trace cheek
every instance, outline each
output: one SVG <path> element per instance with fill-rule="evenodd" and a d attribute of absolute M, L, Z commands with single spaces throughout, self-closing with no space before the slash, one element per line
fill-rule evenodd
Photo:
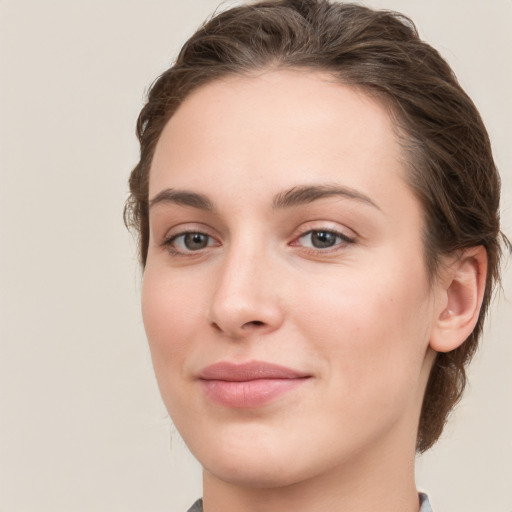
<path fill-rule="evenodd" d="M 349 272 L 344 276 L 324 282 L 322 287 L 310 288 L 308 300 L 296 305 L 297 321 L 302 323 L 300 329 L 307 332 L 325 361 L 329 362 L 328 370 L 333 378 L 337 380 L 338 389 L 367 403 L 371 395 L 400 393 L 404 397 L 418 381 L 428 343 L 429 321 L 429 294 L 423 269 L 413 264 L 406 273 L 401 265 L 389 266 L 366 273 Z"/>
<path fill-rule="evenodd" d="M 157 378 L 164 394 L 166 381 L 181 374 L 184 361 L 192 334 L 199 321 L 200 310 L 196 293 L 193 286 L 186 286 L 177 279 L 156 268 L 146 267 L 143 280 L 142 293 L 142 315 Z"/>

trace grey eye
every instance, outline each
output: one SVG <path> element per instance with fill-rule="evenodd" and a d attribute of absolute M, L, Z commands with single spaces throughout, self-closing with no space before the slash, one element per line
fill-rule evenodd
<path fill-rule="evenodd" d="M 337 234 L 332 232 L 326 231 L 314 231 L 310 233 L 311 245 L 316 248 L 328 248 L 334 246 L 341 237 Z"/>
<path fill-rule="evenodd" d="M 174 236 L 166 243 L 169 247 L 183 253 L 198 251 L 206 248 L 215 245 L 215 240 L 210 236 L 204 233 L 198 232 L 186 232 Z"/>
<path fill-rule="evenodd" d="M 318 229 L 320 230 L 311 230 L 301 236 L 298 241 L 301 246 L 312 249 L 328 249 L 337 246 L 344 246 L 354 242 L 352 239 L 341 233 L 334 231 Z"/>
<path fill-rule="evenodd" d="M 186 234 L 182 235 L 183 239 L 183 246 L 187 249 L 191 251 L 199 250 L 204 248 L 208 246 L 210 236 L 202 233 L 188 233 Z"/>

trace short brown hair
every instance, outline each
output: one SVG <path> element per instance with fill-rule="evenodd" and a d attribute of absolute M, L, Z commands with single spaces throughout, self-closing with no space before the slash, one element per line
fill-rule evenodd
<path fill-rule="evenodd" d="M 424 212 L 424 248 L 426 265 L 430 276 L 435 277 L 441 255 L 454 253 L 466 247 L 485 246 L 488 259 L 488 275 L 483 303 L 476 327 L 465 343 L 453 351 L 437 355 L 424 398 L 417 439 L 417 451 L 424 451 L 433 445 L 440 435 L 450 411 L 460 398 L 466 382 L 465 367 L 475 352 L 494 287 L 499 278 L 500 243 L 499 212 L 500 181 L 493 159 L 488 135 L 476 107 L 460 86 L 449 66 L 436 50 L 421 40 L 412 21 L 399 13 L 373 10 L 359 5 L 334 3 L 327 0 L 271 0 L 235 7 L 211 17 L 184 45 L 175 63 L 154 82 L 138 119 L 137 132 L 141 148 L 140 160 L 130 175 L 130 193 L 125 210 L 125 222 L 139 233 L 140 264 L 145 265 L 149 239 L 148 210 L 148 192 L 149 172 L 154 150 L 163 128 L 185 98 L 196 88 L 228 75 L 248 74 L 257 70 L 289 68 L 328 72 L 341 83 L 353 85 L 381 98 L 389 107 L 409 165 L 408 182 L 422 204 Z"/>

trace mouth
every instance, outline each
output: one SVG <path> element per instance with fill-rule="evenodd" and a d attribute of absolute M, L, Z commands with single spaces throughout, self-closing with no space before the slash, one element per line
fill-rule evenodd
<path fill-rule="evenodd" d="M 313 376 L 296 370 L 271 363 L 255 361 L 239 364 L 227 362 L 216 363 L 201 370 L 198 377 L 205 394 L 209 399 L 218 404 L 231 408 L 255 408 L 266 404 L 285 394 L 294 390 L 299 387 Z"/>

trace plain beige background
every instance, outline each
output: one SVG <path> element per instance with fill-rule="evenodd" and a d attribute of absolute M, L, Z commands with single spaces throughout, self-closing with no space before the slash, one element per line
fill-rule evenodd
<path fill-rule="evenodd" d="M 156 388 L 139 309 L 139 282 L 134 243 L 123 227 L 121 216 L 129 171 L 136 162 L 138 149 L 133 129 L 147 86 L 168 65 L 182 43 L 217 5 L 217 0 L 0 0 L 0 312 L 0 512 L 182 512 L 200 495 L 200 470 L 176 434 L 170 436 L 170 423 Z M 468 392 L 437 447 L 418 461 L 418 487 L 429 491 L 435 512 L 512 512 L 512 364 L 511 323 L 512 273 L 509 269 L 505 276 L 505 296 L 496 302 L 481 349 L 472 367 Z M 503 180 L 503 227 L 512 236 L 512 31 L 512 1 L 422 0 L 371 0 L 367 5 L 404 11 L 416 21 L 422 35 L 447 58 L 479 108 L 488 127 Z"/>

